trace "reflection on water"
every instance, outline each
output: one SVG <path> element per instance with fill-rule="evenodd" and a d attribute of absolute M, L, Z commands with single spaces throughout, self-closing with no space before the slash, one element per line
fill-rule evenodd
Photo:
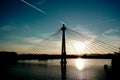
<path fill-rule="evenodd" d="M 66 63 L 61 63 L 61 76 L 62 80 L 66 80 Z"/>
<path fill-rule="evenodd" d="M 75 64 L 76 62 L 76 67 L 80 70 L 84 69 L 84 60 L 82 59 L 76 59 Z"/>
<path fill-rule="evenodd" d="M 11 64 L 2 66 L 1 64 L 0 69 L 0 80 L 9 80 L 9 79 L 12 80 L 105 80 L 104 64 L 108 64 L 109 65 L 111 64 L 111 60 L 109 59 L 69 59 L 67 60 L 67 64 L 60 64 L 60 60 L 58 59 L 56 60 L 49 60 L 43 61 L 35 60 L 27 61 L 29 60 L 25 61 L 19 61 L 18 64 Z M 6 79 L 7 77 L 8 79 Z"/>

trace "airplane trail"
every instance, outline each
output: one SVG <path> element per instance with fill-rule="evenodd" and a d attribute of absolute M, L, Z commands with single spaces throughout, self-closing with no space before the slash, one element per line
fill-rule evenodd
<path fill-rule="evenodd" d="M 49 15 L 44 11 L 31 4 L 24 0 L 21 0 L 21 2 L 22 2 L 33 8 L 38 11 L 46 15 Z M 56 21 L 60 22 L 58 23 L 65 24 L 63 21 L 59 20 Z"/>
<path fill-rule="evenodd" d="M 29 3 L 24 0 L 22 0 L 20 1 L 30 6 L 40 12 L 46 15 L 48 14 L 44 11 L 40 9 Z"/>

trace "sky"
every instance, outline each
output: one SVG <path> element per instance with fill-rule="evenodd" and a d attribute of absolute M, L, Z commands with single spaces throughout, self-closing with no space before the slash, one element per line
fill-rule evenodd
<path fill-rule="evenodd" d="M 76 31 L 84 34 L 88 36 L 92 36 L 96 37 L 96 39 L 100 40 L 116 47 L 119 47 L 120 45 L 120 0 L 0 0 L 0 51 L 15 51 L 19 53 L 23 51 L 24 53 L 24 50 L 38 45 L 43 38 L 55 32 L 61 28 L 63 23 L 64 23 L 66 27 L 72 29 Z"/>

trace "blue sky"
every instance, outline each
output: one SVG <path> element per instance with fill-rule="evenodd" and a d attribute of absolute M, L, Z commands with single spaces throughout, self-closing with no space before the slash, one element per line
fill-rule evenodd
<path fill-rule="evenodd" d="M 118 0 L 1 0 L 0 3 L 0 45 L 0 50 L 14 51 L 16 48 L 16 51 L 22 50 L 24 45 L 24 48 L 32 47 L 37 42 L 41 41 L 42 37 L 50 34 L 55 32 L 62 27 L 62 23 L 65 23 L 66 27 L 68 27 L 77 31 L 85 34 L 94 36 L 99 40 L 101 40 L 117 47 L 119 47 L 120 45 L 120 19 L 120 1 Z M 36 7 L 34 8 L 24 2 L 26 2 L 27 2 L 32 5 Z"/>

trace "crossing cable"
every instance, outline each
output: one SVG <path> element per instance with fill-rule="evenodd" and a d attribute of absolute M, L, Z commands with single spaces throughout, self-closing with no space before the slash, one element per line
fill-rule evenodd
<path fill-rule="evenodd" d="M 55 36 L 60 34 L 60 30 L 57 31 L 45 37 L 38 43 L 36 44 L 38 45 L 34 45 L 36 46 L 32 48 L 33 52 L 36 53 L 47 53 L 49 49 L 45 46 L 47 46 L 51 47 L 52 43 L 49 41 L 55 41 L 55 38 L 57 40 L 55 37 Z"/>
<path fill-rule="evenodd" d="M 88 45 L 87 46 L 84 40 L 78 38 L 79 36 L 76 37 L 80 40 L 77 40 L 75 39 L 75 41 L 81 42 L 85 47 L 88 48 Z M 74 37 L 72 39 L 74 39 L 75 35 L 73 35 Z M 90 51 L 89 52 L 91 52 L 91 50 L 89 49 Z M 73 34 L 73 33 L 72 33 Z M 87 41 L 87 40 L 86 41 Z M 75 44 L 76 44 L 76 43 Z M 74 45 L 74 44 L 73 45 Z M 85 49 L 86 50 L 86 49 Z M 88 51 L 87 52 L 88 52 Z"/>
<path fill-rule="evenodd" d="M 103 49 L 106 49 L 107 50 L 107 49 L 110 50 L 110 48 L 114 49 L 115 50 L 118 48 L 114 47 L 114 46 L 110 47 L 111 45 L 107 44 L 107 43 L 103 44 L 104 42 L 98 40 L 97 39 L 94 39 L 92 42 L 93 42 L 94 46 L 98 46 L 96 45 L 96 42 L 102 44 L 102 45 L 100 45 L 100 48 L 102 46 L 102 47 L 105 47 Z M 86 39 L 92 39 L 93 38 L 80 33 L 81 33 L 77 32 L 76 31 L 69 29 L 70 30 L 70 32 L 74 32 L 72 34 L 74 33 L 75 34 L 78 35 L 79 34 L 79 35 L 82 35 L 82 37 L 86 38 Z M 95 42 L 93 42 L 94 40 Z M 78 38 L 78 36 L 77 37 Z M 75 35 L 74 35 L 75 36 Z M 81 37 L 81 36 L 80 36 Z M 92 43 L 91 43 L 92 44 Z M 106 44 L 106 45 L 105 45 Z M 109 46 L 108 45 L 109 45 Z M 107 47 L 107 48 L 106 48 Z"/>

